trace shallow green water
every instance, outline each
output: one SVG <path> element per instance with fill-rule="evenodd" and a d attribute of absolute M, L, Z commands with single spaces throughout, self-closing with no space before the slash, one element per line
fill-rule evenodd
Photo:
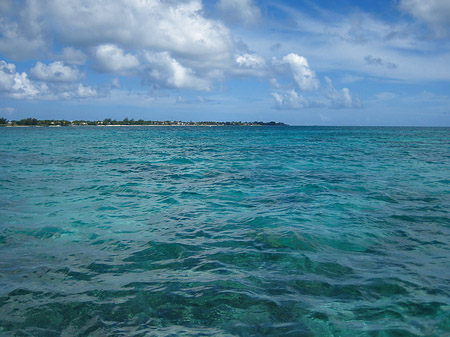
<path fill-rule="evenodd" d="M 64 128 L 0 128 L 0 336 L 435 336 L 449 335 L 450 328 L 450 128 L 440 128 L 168 127 L 68 127 Z"/>

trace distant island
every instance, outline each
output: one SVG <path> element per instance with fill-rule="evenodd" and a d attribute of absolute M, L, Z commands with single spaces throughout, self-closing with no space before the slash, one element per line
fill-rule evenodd
<path fill-rule="evenodd" d="M 152 121 L 150 120 L 146 121 L 141 119 L 137 120 L 126 118 L 120 121 L 108 118 L 103 120 L 89 121 L 91 120 L 75 120 L 71 121 L 67 120 L 39 120 L 35 118 L 27 118 L 19 120 L 13 120 L 9 121 L 4 118 L 0 118 L 0 126 L 37 126 L 48 127 L 71 126 L 288 126 L 288 124 L 273 121 L 269 122 L 262 122 L 258 121 L 250 122 L 233 121 L 229 122 L 205 121 L 194 122 L 190 121 Z"/>

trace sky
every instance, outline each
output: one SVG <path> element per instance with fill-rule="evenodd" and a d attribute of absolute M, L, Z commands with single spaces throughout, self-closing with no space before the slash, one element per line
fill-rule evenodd
<path fill-rule="evenodd" d="M 0 0 L 0 116 L 12 120 L 30 117 L 41 119 L 94 120 L 131 118 L 149 120 L 218 121 L 274 121 L 297 125 L 450 126 L 450 0 L 388 0 L 368 1 L 344 0 L 340 1 L 310 0 L 180 0 Z"/>

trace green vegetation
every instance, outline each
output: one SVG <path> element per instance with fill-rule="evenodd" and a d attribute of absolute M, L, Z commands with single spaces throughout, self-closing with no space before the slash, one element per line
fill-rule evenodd
<path fill-rule="evenodd" d="M 56 126 L 115 126 L 130 125 L 134 126 L 147 125 L 170 126 L 284 126 L 288 124 L 277 122 L 244 122 L 238 121 L 228 122 L 206 121 L 196 122 L 188 121 L 190 122 L 178 121 L 145 121 L 141 119 L 137 120 L 125 118 L 121 121 L 113 120 L 109 118 L 105 119 L 102 121 L 76 120 L 72 121 L 64 120 L 38 120 L 34 118 L 27 118 L 16 121 L 15 119 L 10 122 L 4 118 L 0 118 L 0 125 L 21 126 L 49 126 L 47 127 Z"/>

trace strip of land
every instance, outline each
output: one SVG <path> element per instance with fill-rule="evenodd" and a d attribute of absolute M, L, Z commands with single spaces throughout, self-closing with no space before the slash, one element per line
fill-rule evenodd
<path fill-rule="evenodd" d="M 0 118 L 0 126 L 43 126 L 47 127 L 70 126 L 286 126 L 287 124 L 279 122 L 262 122 L 258 121 L 250 122 L 233 121 L 229 122 L 205 121 L 199 121 L 195 122 L 191 121 L 154 121 L 148 120 L 146 121 L 141 119 L 137 120 L 126 118 L 120 121 L 108 118 L 103 120 L 90 121 L 88 120 L 75 120 L 71 121 L 65 120 L 39 120 L 35 118 L 27 118 L 19 120 L 15 120 L 9 121 L 4 118 Z"/>

